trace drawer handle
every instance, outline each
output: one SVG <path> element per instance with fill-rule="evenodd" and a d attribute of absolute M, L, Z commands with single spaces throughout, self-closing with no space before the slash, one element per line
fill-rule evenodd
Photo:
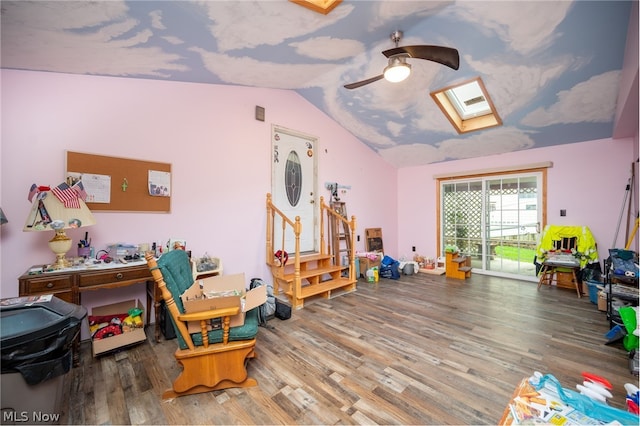
<path fill-rule="evenodd" d="M 50 282 L 45 286 L 50 289 L 54 287 L 54 283 Z"/>
<path fill-rule="evenodd" d="M 116 276 L 117 279 L 119 280 L 123 279 L 124 275 L 121 273 L 117 273 Z"/>

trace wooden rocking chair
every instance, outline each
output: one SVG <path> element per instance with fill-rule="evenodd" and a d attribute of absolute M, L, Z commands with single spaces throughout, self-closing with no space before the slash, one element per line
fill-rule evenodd
<path fill-rule="evenodd" d="M 230 328 L 230 317 L 239 312 L 239 307 L 228 308 L 185 314 L 180 295 L 193 284 L 192 268 L 187 254 L 182 250 L 174 250 L 161 256 L 157 261 L 150 252 L 145 257 L 152 275 L 160 290 L 176 332 L 179 348 L 175 353 L 176 360 L 182 365 L 183 370 L 173 383 L 173 387 L 163 393 L 162 398 L 167 399 L 179 396 L 237 387 L 249 387 L 258 385 L 256 380 L 248 377 L 246 366 L 248 359 L 255 357 L 255 346 L 258 327 L 257 308 L 246 313 L 244 326 Z M 222 329 L 207 331 L 207 325 L 211 319 L 222 318 Z M 187 321 L 200 321 L 201 331 L 190 335 L 187 326 Z"/>

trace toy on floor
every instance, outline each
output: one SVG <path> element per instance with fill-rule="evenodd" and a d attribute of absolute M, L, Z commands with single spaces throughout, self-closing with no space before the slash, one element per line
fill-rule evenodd
<path fill-rule="evenodd" d="M 544 415 L 542 419 L 546 424 L 598 424 L 584 421 L 583 416 L 604 423 L 638 426 L 640 420 L 636 414 L 630 410 L 626 411 L 608 405 L 605 401 L 611 394 L 612 385 L 605 379 L 592 373 L 584 372 L 582 374 L 584 381 L 582 385 L 577 385 L 580 393 L 567 388 L 563 388 L 557 378 L 550 374 L 543 375 L 539 372 L 535 372 L 527 381 L 540 395 L 535 398 L 547 404 L 543 405 L 539 404 L 529 404 Z"/>
<path fill-rule="evenodd" d="M 627 382 L 624 386 L 627 393 L 626 400 L 628 411 L 636 415 L 640 414 L 639 406 L 640 392 L 639 388 L 637 386 Z"/>
<path fill-rule="evenodd" d="M 576 387 L 580 392 L 582 394 L 596 400 L 607 404 L 607 398 L 611 398 L 614 396 L 609 391 L 613 386 L 605 379 L 596 375 L 591 374 L 583 371 L 582 375 L 584 379 L 583 385 L 577 384 Z"/>
<path fill-rule="evenodd" d="M 637 322 L 638 318 L 638 308 L 629 306 L 620 307 L 618 311 L 626 330 L 626 334 L 623 339 L 623 345 L 627 351 L 638 349 L 640 345 L 640 341 L 637 330 L 638 324 Z"/>

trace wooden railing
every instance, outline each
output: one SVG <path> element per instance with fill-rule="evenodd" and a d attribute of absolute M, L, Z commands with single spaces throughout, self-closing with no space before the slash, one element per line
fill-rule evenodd
<path fill-rule="evenodd" d="M 302 259 L 300 251 L 300 237 L 302 229 L 301 221 L 299 215 L 292 220 L 273 204 L 271 194 L 267 194 L 266 202 L 267 214 L 266 237 L 266 262 L 270 267 L 274 280 L 274 288 L 285 292 L 296 309 L 302 307 L 303 300 L 307 297 L 319 294 L 329 297 L 332 290 L 341 289 L 347 291 L 354 291 L 357 280 L 355 269 L 355 238 L 356 220 L 354 215 L 349 221 L 324 202 L 324 198 L 320 196 L 320 224 L 319 228 L 320 236 L 319 252 L 307 254 Z M 349 227 L 349 241 L 351 249 L 349 253 L 349 277 L 341 277 L 342 268 L 339 257 L 340 247 L 332 247 L 332 254 L 328 249 L 328 244 L 325 235 L 329 235 L 329 227 L 332 221 L 338 221 L 339 225 Z M 292 233 L 295 238 L 295 252 L 288 253 L 289 259 L 285 269 L 285 264 L 276 260 L 274 255 L 278 250 L 285 252 L 285 243 L 287 232 Z M 283 232 L 280 241 L 275 241 L 275 231 L 279 226 Z M 302 288 L 302 274 L 310 284 Z M 332 276 L 330 280 L 320 278 L 328 274 Z M 290 274 L 293 265 L 293 278 Z"/>
<path fill-rule="evenodd" d="M 292 253 L 294 260 L 294 268 L 295 284 L 291 290 L 294 298 L 298 296 L 297 291 L 300 287 L 300 236 L 302 228 L 299 215 L 295 217 L 294 222 L 290 219 L 272 203 L 272 195 L 268 192 L 266 202 L 267 215 L 266 238 L 266 263 L 272 268 L 277 267 L 281 268 L 281 275 L 284 275 L 285 262 L 283 261 L 277 266 L 274 254 L 279 250 L 284 253 L 285 251 L 285 237 L 288 228 L 295 235 L 295 253 Z M 274 241 L 275 235 L 276 216 L 279 221 L 279 225 L 282 229 L 282 238 L 278 247 Z"/>
<path fill-rule="evenodd" d="M 356 220 L 355 216 L 351 216 L 351 220 L 349 220 L 330 207 L 332 206 L 325 204 L 324 197 L 320 196 L 320 253 L 323 254 L 328 253 L 327 246 L 324 235 L 325 235 L 325 229 L 324 218 L 327 217 L 327 234 L 330 234 L 329 228 L 330 226 L 330 218 L 339 222 L 337 223 L 350 228 L 349 236 L 350 240 L 348 244 L 350 248 L 348 261 L 350 266 L 349 271 L 349 279 L 353 281 L 358 279 L 355 272 L 355 240 Z M 338 258 L 340 251 L 340 247 L 331 247 L 334 257 L 334 264 L 339 265 L 342 261 Z M 338 225 L 335 229 L 339 229 Z"/>

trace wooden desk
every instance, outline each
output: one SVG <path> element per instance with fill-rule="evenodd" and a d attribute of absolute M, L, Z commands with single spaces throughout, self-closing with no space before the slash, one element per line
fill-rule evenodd
<path fill-rule="evenodd" d="M 82 305 L 81 296 L 83 292 L 101 289 L 111 289 L 146 282 L 146 290 L 147 304 L 145 325 L 150 324 L 150 308 L 153 302 L 155 317 L 155 340 L 158 341 L 160 333 L 159 320 L 160 302 L 162 298 L 145 261 L 139 261 L 126 264 L 102 264 L 95 268 L 71 268 L 50 272 L 42 272 L 42 265 L 35 265 L 19 277 L 19 296 L 51 294 L 70 303 Z M 78 352 L 74 350 L 74 365 L 78 360 Z"/>

